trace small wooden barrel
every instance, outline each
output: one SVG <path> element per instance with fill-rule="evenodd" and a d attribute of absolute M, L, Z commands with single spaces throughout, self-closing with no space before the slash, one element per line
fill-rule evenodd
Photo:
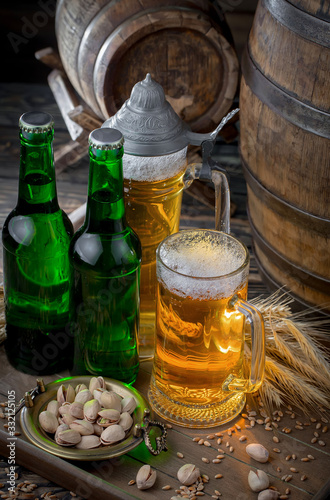
<path fill-rule="evenodd" d="M 235 52 L 230 42 L 230 32 L 219 9 L 206 0 L 94 0 L 58 0 L 56 16 L 56 33 L 60 55 L 67 75 L 76 90 L 97 115 L 104 119 L 115 114 L 129 96 L 134 84 L 144 79 L 148 72 L 162 86 L 172 106 L 194 130 L 207 131 L 214 129 L 231 106 L 237 87 L 239 66 Z"/>
<path fill-rule="evenodd" d="M 248 188 L 248 211 L 252 229 L 257 260 L 262 274 L 271 285 L 287 287 L 301 304 L 322 306 L 330 312 L 330 130 L 330 101 L 329 96 L 330 54 L 329 3 L 319 0 L 259 0 L 253 25 L 242 61 L 242 78 L 240 94 L 241 156 Z"/>

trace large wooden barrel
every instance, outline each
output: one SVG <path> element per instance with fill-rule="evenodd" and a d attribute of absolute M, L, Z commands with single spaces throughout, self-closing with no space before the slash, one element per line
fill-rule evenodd
<path fill-rule="evenodd" d="M 248 42 L 242 61 L 242 79 L 240 93 L 241 156 L 248 188 L 248 211 L 253 234 L 256 257 L 262 274 L 270 285 L 287 287 L 300 305 L 322 306 L 330 314 L 330 113 L 330 48 L 329 2 L 319 0 L 259 0 Z"/>
<path fill-rule="evenodd" d="M 231 106 L 238 84 L 238 61 L 231 42 L 231 36 L 220 9 L 206 0 L 58 0 L 56 16 L 56 34 L 60 56 L 67 75 L 76 90 L 97 115 L 105 119 L 117 112 L 129 95 L 134 84 L 144 79 L 148 72 L 162 85 L 172 106 L 194 130 L 208 131 L 214 128 Z"/>

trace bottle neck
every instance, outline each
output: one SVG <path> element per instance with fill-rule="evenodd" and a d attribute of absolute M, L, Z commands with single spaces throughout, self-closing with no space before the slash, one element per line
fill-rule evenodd
<path fill-rule="evenodd" d="M 59 210 L 57 198 L 55 175 L 53 156 L 52 143 L 54 132 L 52 130 L 44 133 L 34 134 L 26 133 L 20 134 L 21 144 L 19 181 L 18 208 L 28 213 L 50 213 Z"/>
<path fill-rule="evenodd" d="M 123 173 L 122 164 L 123 148 L 111 150 L 103 150 L 90 148 L 90 164 L 87 207 L 86 216 L 86 224 L 88 229 L 94 232 L 113 234 L 122 232 L 126 226 L 123 186 Z"/>

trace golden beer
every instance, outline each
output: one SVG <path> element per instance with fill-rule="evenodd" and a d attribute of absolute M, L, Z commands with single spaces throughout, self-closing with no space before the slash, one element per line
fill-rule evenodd
<path fill-rule="evenodd" d="M 169 399 L 189 405 L 211 405 L 216 401 L 220 401 L 229 396 L 222 391 L 222 385 L 229 375 L 233 374 L 237 377 L 242 378 L 243 362 L 243 330 L 245 317 L 235 310 L 226 308 L 230 297 L 213 300 L 201 297 L 182 297 L 160 283 L 158 291 L 156 330 L 156 350 L 154 364 L 154 377 L 158 390 L 166 394 Z M 245 283 L 238 292 L 242 297 L 246 299 L 247 288 Z"/>
<path fill-rule="evenodd" d="M 140 317 L 139 340 L 140 357 L 152 356 L 154 349 L 155 327 L 156 295 L 156 250 L 160 242 L 169 235 L 179 230 L 179 226 L 183 186 L 184 188 L 183 178 L 186 168 L 186 149 L 179 154 L 167 155 L 163 160 L 165 165 L 156 165 L 150 169 L 151 157 L 143 160 L 149 164 L 139 169 L 128 164 L 124 154 L 124 184 L 126 215 L 128 223 L 138 235 L 142 246 L 142 256 L 140 286 Z M 172 156 L 170 165 L 165 163 Z"/>
<path fill-rule="evenodd" d="M 241 391 L 229 391 L 225 387 L 227 380 L 243 380 L 244 342 L 245 315 L 231 305 L 231 297 L 238 295 L 243 303 L 246 299 L 249 258 L 246 248 L 236 239 L 224 233 L 200 230 L 190 230 L 181 232 L 166 239 L 160 246 L 157 252 L 157 274 L 156 345 L 151 383 L 149 391 L 149 400 L 154 410 L 170 421 L 187 426 L 195 427 L 212 426 L 232 419 L 242 408 L 245 402 L 245 392 Z"/>

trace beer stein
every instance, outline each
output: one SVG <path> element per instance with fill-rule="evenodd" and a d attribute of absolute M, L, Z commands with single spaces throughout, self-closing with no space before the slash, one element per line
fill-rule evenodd
<path fill-rule="evenodd" d="M 211 230 L 194 229 L 181 231 L 167 237 L 157 248 L 157 278 L 156 341 L 152 375 L 148 394 L 151 407 L 166 420 L 187 427 L 211 427 L 230 421 L 243 409 L 247 393 L 256 391 L 261 385 L 264 374 L 265 355 L 263 318 L 260 312 L 246 301 L 249 266 L 249 253 L 244 244 L 229 234 Z M 251 335 L 250 366 L 249 376 L 245 379 L 243 367 L 247 364 L 244 356 L 246 319 L 250 324 Z"/>
<path fill-rule="evenodd" d="M 154 346 L 156 274 L 156 249 L 160 242 L 167 236 L 179 230 L 182 191 L 196 178 L 214 183 L 216 196 L 216 229 L 229 232 L 229 220 L 230 204 L 228 184 L 224 174 L 211 159 L 210 155 L 218 132 L 237 110 L 226 116 L 214 132 L 207 134 L 198 134 L 191 131 L 189 127 L 175 112 L 165 97 L 163 88 L 148 75 L 134 86 L 130 97 L 116 114 L 101 126 L 119 129 L 125 137 L 123 164 L 125 204 L 128 223 L 139 236 L 142 246 L 139 342 L 140 358 L 145 358 L 153 355 Z M 187 167 L 187 148 L 188 144 L 203 145 L 203 164 L 195 164 Z"/>

